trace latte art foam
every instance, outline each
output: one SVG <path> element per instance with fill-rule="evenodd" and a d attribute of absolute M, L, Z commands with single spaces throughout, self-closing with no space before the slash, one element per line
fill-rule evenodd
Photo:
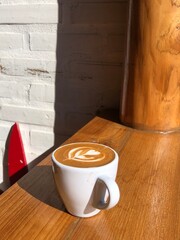
<path fill-rule="evenodd" d="M 92 167 L 105 165 L 113 160 L 115 156 L 114 152 L 111 149 L 104 145 L 93 143 L 76 143 L 67 145 L 61 147 L 55 151 L 55 156 L 56 160 L 62 163 L 62 164 L 77 167 Z"/>
<path fill-rule="evenodd" d="M 102 153 L 94 149 L 87 147 L 79 147 L 75 148 L 69 151 L 68 155 L 68 159 L 70 159 L 75 161 L 88 162 L 95 161 L 97 162 L 103 160 L 105 158 L 105 154 Z M 66 160 L 67 159 L 63 160 L 66 161 Z"/>

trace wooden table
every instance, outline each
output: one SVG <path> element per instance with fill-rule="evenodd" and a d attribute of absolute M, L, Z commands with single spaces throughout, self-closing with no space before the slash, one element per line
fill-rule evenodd
<path fill-rule="evenodd" d="M 119 185 L 121 190 L 121 199 L 118 205 L 112 209 L 103 211 L 94 217 L 85 219 L 75 217 L 66 212 L 58 197 L 54 184 L 51 168 L 51 155 L 46 158 L 15 184 L 0 196 L 0 239 L 16 240 L 23 239 L 54 240 L 52 239 L 62 240 L 70 239 L 79 240 L 83 239 L 128 240 L 134 239 L 141 240 L 155 240 L 159 239 L 166 240 L 180 240 L 180 132 L 168 134 L 151 133 L 147 132 L 134 130 L 102 118 L 96 117 L 66 142 L 85 141 L 92 141 L 106 144 L 114 148 L 120 155 L 119 169 L 117 179 Z"/>

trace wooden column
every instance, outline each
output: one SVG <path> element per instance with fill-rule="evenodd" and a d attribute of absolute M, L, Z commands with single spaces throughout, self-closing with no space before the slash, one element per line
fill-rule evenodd
<path fill-rule="evenodd" d="M 127 46 L 125 66 L 125 74 L 121 97 L 120 112 L 120 118 L 121 122 L 132 127 L 143 129 L 162 131 L 168 131 L 180 129 L 180 0 L 130 0 L 128 25 Z"/>

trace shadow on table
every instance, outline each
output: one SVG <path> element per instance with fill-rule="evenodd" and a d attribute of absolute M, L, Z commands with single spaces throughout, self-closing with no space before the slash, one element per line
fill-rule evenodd
<path fill-rule="evenodd" d="M 56 189 L 52 172 L 51 166 L 37 166 L 34 168 L 24 177 L 18 181 L 18 185 L 28 193 L 40 201 L 50 206 L 60 210 L 66 212 L 66 210 L 61 199 L 56 190 Z"/>

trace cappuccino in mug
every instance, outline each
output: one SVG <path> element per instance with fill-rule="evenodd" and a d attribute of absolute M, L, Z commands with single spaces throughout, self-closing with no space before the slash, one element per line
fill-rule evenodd
<path fill-rule="evenodd" d="M 65 145 L 55 151 L 54 155 L 57 161 L 65 165 L 76 167 L 84 168 L 91 167 L 96 167 L 104 165 L 110 162 L 114 159 L 115 155 L 114 151 L 112 150 L 108 147 L 107 146 L 95 143 L 90 143 L 86 142 L 84 143 L 76 143 Z"/>
<path fill-rule="evenodd" d="M 78 142 L 59 146 L 52 154 L 52 169 L 56 186 L 59 194 L 68 212 L 75 216 L 82 217 L 90 217 L 95 215 L 103 209 L 109 209 L 113 207 L 118 203 L 120 196 L 119 188 L 115 180 L 118 167 L 119 156 L 115 150 L 102 144 L 89 142 Z"/>

